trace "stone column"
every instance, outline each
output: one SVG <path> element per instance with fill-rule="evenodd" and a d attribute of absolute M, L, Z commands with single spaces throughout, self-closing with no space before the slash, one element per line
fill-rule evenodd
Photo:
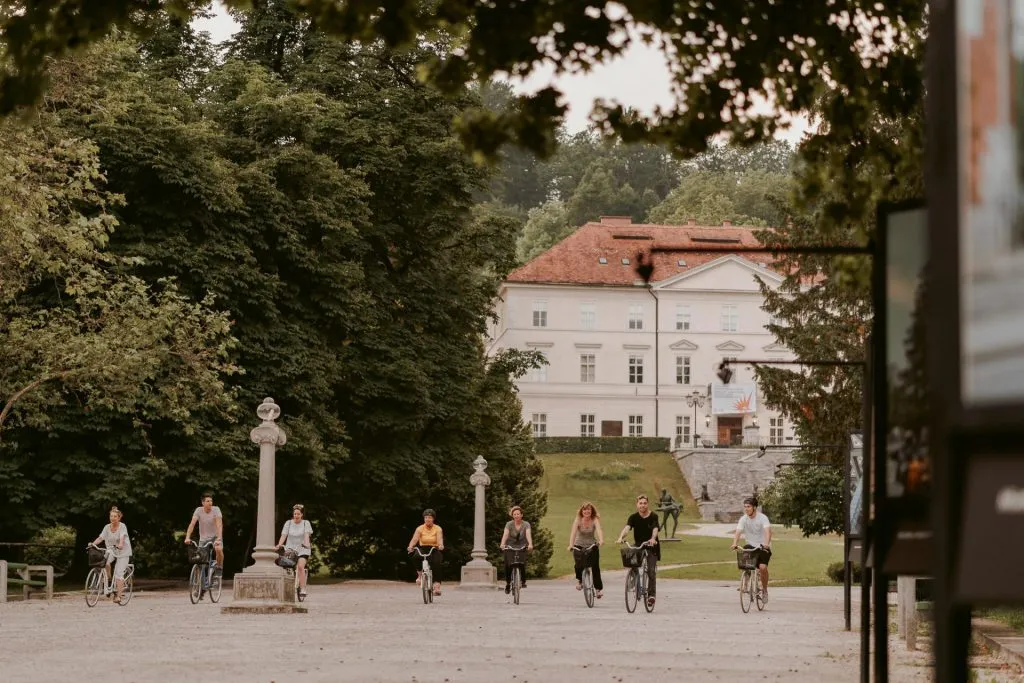
<path fill-rule="evenodd" d="M 222 607 L 223 613 L 276 613 L 307 612 L 306 608 L 296 604 L 293 578 L 282 568 L 275 564 L 275 529 L 276 448 L 286 443 L 286 434 L 275 422 L 281 411 L 271 398 L 266 398 L 255 410 L 262 423 L 250 432 L 251 440 L 259 445 L 260 453 L 258 487 L 256 544 L 252 555 L 254 562 L 233 578 L 233 604 Z"/>
<path fill-rule="evenodd" d="M 487 462 L 482 456 L 478 456 L 473 464 L 475 470 L 469 480 L 475 487 L 474 545 L 471 553 L 473 559 L 461 568 L 461 587 L 485 588 L 496 588 L 496 568 L 487 561 L 486 556 L 485 525 L 485 490 L 491 481 L 486 472 Z"/>

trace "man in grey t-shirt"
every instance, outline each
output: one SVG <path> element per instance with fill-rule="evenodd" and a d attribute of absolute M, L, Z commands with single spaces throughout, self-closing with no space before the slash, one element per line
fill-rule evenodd
<path fill-rule="evenodd" d="M 202 505 L 196 508 L 186 533 L 185 543 L 189 544 L 194 527 L 198 524 L 199 528 L 200 546 L 209 541 L 213 541 L 218 566 L 223 568 L 223 518 L 220 509 L 213 505 L 212 493 L 205 493 L 202 498 Z"/>

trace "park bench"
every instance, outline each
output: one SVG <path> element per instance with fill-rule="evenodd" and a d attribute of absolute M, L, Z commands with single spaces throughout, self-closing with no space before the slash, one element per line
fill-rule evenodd
<path fill-rule="evenodd" d="M 23 563 L 16 563 L 0 560 L 0 602 L 6 602 L 8 585 L 22 586 L 24 599 L 28 600 L 32 590 L 45 589 L 47 601 L 53 598 L 53 590 L 54 570 L 51 565 L 31 565 Z M 33 579 L 33 574 L 37 575 L 42 574 L 42 578 Z"/>

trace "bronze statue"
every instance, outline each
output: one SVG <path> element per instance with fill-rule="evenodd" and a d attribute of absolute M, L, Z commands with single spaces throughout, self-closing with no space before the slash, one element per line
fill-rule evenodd
<path fill-rule="evenodd" d="M 666 530 L 669 517 L 671 516 L 673 520 L 673 527 L 669 537 L 674 538 L 676 529 L 678 524 L 678 519 L 682 506 L 663 488 L 657 509 L 663 513 L 662 529 Z"/>

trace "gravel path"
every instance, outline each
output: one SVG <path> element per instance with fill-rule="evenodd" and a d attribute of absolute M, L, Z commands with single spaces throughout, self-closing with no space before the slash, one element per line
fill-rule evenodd
<path fill-rule="evenodd" d="M 311 587 L 308 614 L 268 616 L 225 615 L 208 603 L 191 606 L 184 591 L 138 594 L 126 608 L 104 603 L 90 610 L 80 596 L 0 604 L 0 679 L 14 681 L 90 680 L 148 682 L 189 681 L 354 681 L 564 683 L 603 681 L 718 681 L 857 682 L 859 634 L 843 632 L 841 588 L 774 588 L 766 612 L 741 614 L 735 583 L 661 580 L 656 612 L 627 614 L 621 596 L 622 572 L 607 572 L 605 597 L 589 610 L 571 581 L 531 581 L 520 606 L 507 605 L 503 593 L 462 591 L 449 584 L 435 605 L 424 606 L 413 583 L 361 582 Z M 919 656 L 908 658 L 897 653 L 893 680 L 929 680 L 929 670 Z"/>

